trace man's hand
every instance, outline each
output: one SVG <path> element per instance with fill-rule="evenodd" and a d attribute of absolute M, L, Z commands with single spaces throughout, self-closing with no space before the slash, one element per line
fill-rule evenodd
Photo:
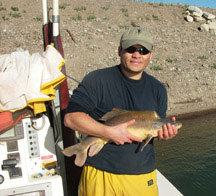
<path fill-rule="evenodd" d="M 161 139 L 166 140 L 171 139 L 177 135 L 178 133 L 178 129 L 174 126 L 169 123 L 167 123 L 167 124 L 163 126 L 163 130 L 162 131 L 158 131 L 158 138 Z M 172 121 L 176 121 L 175 117 L 172 117 Z"/>
<path fill-rule="evenodd" d="M 127 127 L 135 123 L 135 120 L 131 120 L 129 121 L 115 126 L 109 127 L 109 131 L 108 136 L 110 140 L 111 140 L 118 145 L 121 145 L 125 143 L 132 143 L 134 141 L 138 142 L 142 142 L 142 139 L 138 138 L 127 131 Z"/>

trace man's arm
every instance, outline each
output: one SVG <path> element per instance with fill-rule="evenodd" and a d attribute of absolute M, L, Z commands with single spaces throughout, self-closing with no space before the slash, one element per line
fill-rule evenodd
<path fill-rule="evenodd" d="M 98 122 L 84 112 L 74 112 L 72 113 L 68 113 L 65 115 L 64 122 L 65 126 L 66 126 L 72 129 L 80 132 L 85 134 L 99 137 L 103 137 L 109 139 L 114 142 L 118 145 L 126 143 L 132 143 L 132 141 L 142 142 L 142 140 L 134 136 L 127 131 L 127 127 L 131 125 L 136 121 L 132 120 L 115 126 L 107 126 L 99 122 Z"/>

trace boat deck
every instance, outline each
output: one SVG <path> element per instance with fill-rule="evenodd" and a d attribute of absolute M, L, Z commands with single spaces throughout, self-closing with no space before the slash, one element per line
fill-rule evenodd
<path fill-rule="evenodd" d="M 183 196 L 183 194 L 178 190 L 177 189 L 170 181 L 157 170 L 157 180 L 159 192 L 159 196 Z"/>

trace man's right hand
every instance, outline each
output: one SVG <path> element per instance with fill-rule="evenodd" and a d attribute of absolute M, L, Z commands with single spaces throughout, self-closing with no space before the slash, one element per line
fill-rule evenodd
<path fill-rule="evenodd" d="M 107 134 L 108 138 L 114 142 L 115 144 L 120 145 L 124 144 L 125 143 L 132 143 L 134 141 L 138 142 L 142 142 L 142 139 L 139 138 L 135 136 L 128 132 L 127 128 L 131 125 L 135 123 L 135 120 L 129 120 L 131 121 L 114 126 L 110 126 L 108 129 Z"/>

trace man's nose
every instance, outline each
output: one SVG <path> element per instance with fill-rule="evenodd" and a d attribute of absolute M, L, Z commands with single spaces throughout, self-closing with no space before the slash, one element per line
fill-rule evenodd
<path fill-rule="evenodd" d="M 138 52 L 140 51 L 135 51 L 132 55 L 134 57 L 138 57 L 142 55 Z"/>

